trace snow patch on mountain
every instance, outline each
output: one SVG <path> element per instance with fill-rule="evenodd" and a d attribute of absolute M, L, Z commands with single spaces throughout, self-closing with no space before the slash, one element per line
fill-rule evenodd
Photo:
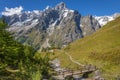
<path fill-rule="evenodd" d="M 38 15 L 40 14 L 40 11 L 38 10 L 33 10 L 34 13 Z"/>
<path fill-rule="evenodd" d="M 84 27 L 81 23 L 80 26 L 82 29 Z"/>
<path fill-rule="evenodd" d="M 31 18 L 26 20 L 23 22 L 28 22 L 33 20 Z"/>
<path fill-rule="evenodd" d="M 64 10 L 66 11 L 64 12 L 63 17 L 67 17 L 68 14 L 68 10 Z"/>
<path fill-rule="evenodd" d="M 74 10 L 69 10 L 70 12 L 74 12 Z"/>
<path fill-rule="evenodd" d="M 63 17 L 67 17 L 68 13 L 73 13 L 75 11 L 73 10 L 65 9 L 64 12 Z"/>
<path fill-rule="evenodd" d="M 48 6 L 45 8 L 46 10 L 50 9 L 50 6 Z"/>
<path fill-rule="evenodd" d="M 32 28 L 38 24 L 38 19 L 34 20 L 33 20 L 31 25 L 29 25 L 25 27 L 24 27 L 26 31 L 30 29 L 31 28 Z"/>
<path fill-rule="evenodd" d="M 12 27 L 16 26 L 19 27 L 23 26 L 23 22 L 17 22 L 13 24 L 10 26 Z"/>

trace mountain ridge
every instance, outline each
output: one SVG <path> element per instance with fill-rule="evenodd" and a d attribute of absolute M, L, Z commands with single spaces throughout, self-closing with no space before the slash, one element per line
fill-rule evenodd
<path fill-rule="evenodd" d="M 94 16 L 89 15 L 87 16 L 82 16 L 78 11 L 69 9 L 67 8 L 65 3 L 63 2 L 62 2 L 53 7 L 54 8 L 48 7 L 42 11 L 36 10 L 32 11 L 34 12 L 26 11 L 22 12 L 22 8 L 20 7 L 21 10 L 18 13 L 20 14 L 15 14 L 7 16 L 7 15 L 4 15 L 2 16 L 6 23 L 10 26 L 7 30 L 12 33 L 15 38 L 15 39 L 24 44 L 28 44 L 32 46 L 36 49 L 38 49 L 50 47 L 60 47 L 65 46 L 72 42 L 76 40 L 85 37 L 83 36 L 87 36 L 93 33 L 100 28 L 101 28 L 101 26 L 98 21 L 98 20 L 95 19 Z M 7 11 L 6 13 L 9 13 L 9 11 L 7 8 L 8 12 Z M 4 13 L 5 14 L 5 11 Z"/>
<path fill-rule="evenodd" d="M 113 15 L 107 16 L 109 15 L 103 16 L 94 16 L 97 21 L 98 21 L 101 26 L 103 26 L 107 24 L 109 22 L 116 19 L 116 18 L 120 16 L 120 13 L 114 13 Z"/>

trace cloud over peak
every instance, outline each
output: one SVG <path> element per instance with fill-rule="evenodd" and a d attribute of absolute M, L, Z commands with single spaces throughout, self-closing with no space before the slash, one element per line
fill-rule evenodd
<path fill-rule="evenodd" d="M 1 13 L 3 14 L 1 15 L 10 16 L 16 14 L 20 14 L 22 12 L 23 8 L 22 6 L 18 6 L 20 7 L 11 8 L 5 7 L 5 11 Z"/>

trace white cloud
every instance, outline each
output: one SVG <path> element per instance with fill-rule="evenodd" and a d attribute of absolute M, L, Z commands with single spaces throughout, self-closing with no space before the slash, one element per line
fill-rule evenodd
<path fill-rule="evenodd" d="M 3 14 L 2 15 L 6 16 L 10 16 L 14 14 L 20 14 L 22 12 L 23 8 L 22 6 L 18 6 L 20 7 L 10 8 L 5 7 L 5 11 L 1 13 Z"/>

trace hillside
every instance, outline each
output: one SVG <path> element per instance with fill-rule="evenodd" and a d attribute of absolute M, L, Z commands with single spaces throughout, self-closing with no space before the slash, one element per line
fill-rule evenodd
<path fill-rule="evenodd" d="M 65 48 L 65 52 L 69 53 L 75 60 L 83 64 L 92 64 L 97 66 L 101 71 L 104 77 L 108 79 L 108 80 L 112 80 L 115 79 L 116 76 L 119 75 L 120 67 L 119 69 L 120 65 L 119 66 L 120 62 L 120 34 L 119 36 L 120 32 L 120 17 L 115 20 L 110 22 L 99 30 L 92 35 L 86 37 L 76 41 L 71 44 L 67 47 Z M 65 58 L 66 56 L 62 59 L 59 51 L 59 54 L 56 54 L 60 60 L 61 59 L 63 61 L 64 65 L 62 66 L 66 66 L 69 63 L 67 59 L 67 62 L 65 62 L 67 58 Z M 71 66 L 74 66 L 75 67 L 72 63 Z"/>

